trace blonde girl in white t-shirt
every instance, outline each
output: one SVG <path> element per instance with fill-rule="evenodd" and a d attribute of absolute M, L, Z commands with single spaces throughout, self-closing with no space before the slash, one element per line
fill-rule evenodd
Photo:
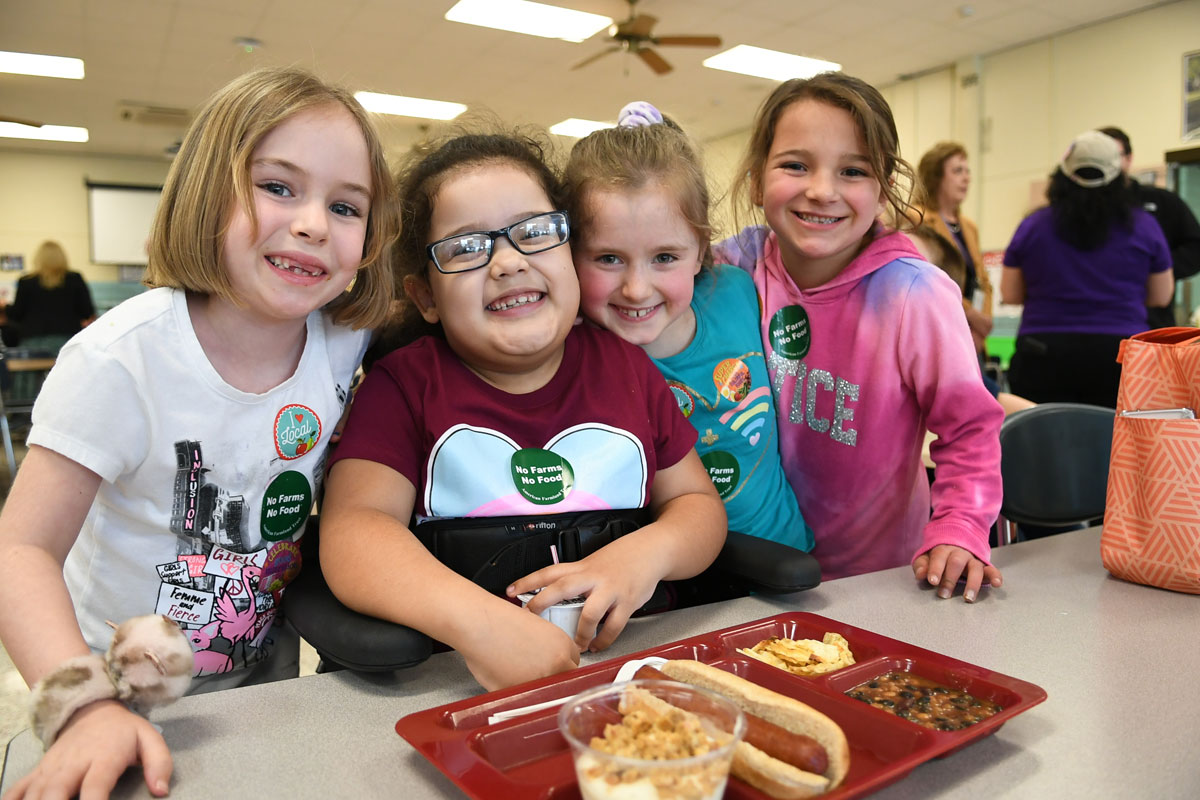
<path fill-rule="evenodd" d="M 101 620 L 157 612 L 178 621 L 196 651 L 195 670 L 224 679 L 279 677 L 279 672 L 257 672 L 268 664 L 275 601 L 299 565 L 295 546 L 318 486 L 326 448 L 370 328 L 382 322 L 391 306 L 393 282 L 384 254 L 396 232 L 394 195 L 382 149 L 364 111 L 350 95 L 298 69 L 264 69 L 244 75 L 217 92 L 200 111 L 170 169 L 149 243 L 148 291 L 112 310 L 66 345 L 35 407 L 28 452 L 0 520 L 0 637 L 29 685 L 63 674 L 65 661 L 102 658 Z M 47 731 L 47 754 L 9 797 L 106 796 L 126 767 L 140 763 L 151 794 L 166 795 L 173 765 L 164 739 L 147 720 L 109 698 L 76 707 L 59 731 Z"/>

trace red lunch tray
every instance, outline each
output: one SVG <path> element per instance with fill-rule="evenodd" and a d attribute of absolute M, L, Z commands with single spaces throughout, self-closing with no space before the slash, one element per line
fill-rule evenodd
<path fill-rule="evenodd" d="M 580 797 L 570 750 L 557 728 L 558 706 L 490 725 L 487 717 L 499 711 L 565 698 L 612 680 L 624 662 L 649 656 L 703 661 L 814 707 L 838 722 L 848 738 L 852 761 L 844 783 L 823 797 L 839 800 L 864 796 L 904 777 L 918 764 L 953 752 L 998 730 L 1006 721 L 1045 700 L 1048 694 L 1036 685 L 818 615 L 794 611 L 686 639 L 533 682 L 410 714 L 397 722 L 396 731 L 469 796 L 483 800 L 572 800 Z M 844 692 L 870 679 L 894 670 L 907 671 L 1000 705 L 1002 711 L 970 727 L 950 733 L 928 729 L 846 696 Z M 797 676 L 736 652 L 769 637 L 819 640 L 828 631 L 846 637 L 857 664 L 816 678 Z M 731 777 L 724 797 L 736 800 L 769 800 L 765 794 Z"/>

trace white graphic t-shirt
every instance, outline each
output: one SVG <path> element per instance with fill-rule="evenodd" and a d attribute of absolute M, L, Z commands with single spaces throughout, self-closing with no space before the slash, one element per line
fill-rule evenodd
<path fill-rule="evenodd" d="M 335 326 L 319 311 L 308 315 L 305 348 L 295 375 L 265 394 L 248 394 L 226 384 L 208 361 L 194 333 L 183 291 L 156 289 L 131 299 L 105 314 L 64 346 L 35 406 L 29 443 L 46 447 L 98 473 L 104 479 L 77 540 L 67 558 L 64 573 L 85 638 L 92 649 L 103 652 L 113 635 L 105 620 L 119 622 L 139 614 L 160 613 L 181 624 L 196 654 L 196 676 L 232 674 L 229 684 L 239 683 L 237 672 L 264 662 L 276 635 L 271 631 L 282 589 L 298 572 L 301 557 L 295 541 L 303 533 L 323 472 L 326 445 L 345 404 L 350 381 L 366 347 L 369 332 Z"/>

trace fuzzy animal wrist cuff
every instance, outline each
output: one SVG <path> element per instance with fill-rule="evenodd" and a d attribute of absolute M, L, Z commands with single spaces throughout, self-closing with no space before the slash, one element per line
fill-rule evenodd
<path fill-rule="evenodd" d="M 119 692 L 110 677 L 103 656 L 93 654 L 71 658 L 41 679 L 32 690 L 32 726 L 34 734 L 43 742 L 44 747 L 49 748 L 61 729 L 77 710 L 98 700 L 115 699 Z"/>
<path fill-rule="evenodd" d="M 174 622 L 161 615 L 148 615 L 133 618 L 116 627 L 112 642 L 104 656 L 92 654 L 69 659 L 36 684 L 32 694 L 32 729 L 47 749 L 76 710 L 98 700 L 117 699 L 134 711 L 144 714 L 154 707 L 171 703 L 184 694 L 190 684 L 193 667 L 193 653 L 189 640 Z"/>

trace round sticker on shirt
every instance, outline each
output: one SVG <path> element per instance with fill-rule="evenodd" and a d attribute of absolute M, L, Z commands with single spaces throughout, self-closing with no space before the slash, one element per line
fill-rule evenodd
<path fill-rule="evenodd" d="M 260 585 L 260 591 L 271 593 L 280 591 L 296 577 L 300 571 L 302 558 L 299 547 L 290 541 L 281 541 L 274 544 L 268 552 L 261 568 Z"/>
<path fill-rule="evenodd" d="M 306 521 L 310 513 L 313 501 L 312 492 L 308 479 L 301 473 L 296 471 L 285 471 L 272 480 L 263 497 L 260 528 L 263 538 L 273 542 L 290 538 Z"/>
<path fill-rule="evenodd" d="M 514 453 L 511 458 L 511 468 L 513 481 L 519 493 L 530 502 L 540 505 L 548 505 L 560 502 L 569 494 L 574 484 L 574 476 L 572 467 L 566 459 L 553 452 L 538 448 L 525 448 Z"/>
<path fill-rule="evenodd" d="M 744 399 L 750 390 L 752 381 L 749 367 L 739 359 L 725 359 L 718 364 L 714 370 L 713 379 L 715 385 L 721 395 L 732 402 L 737 403 Z"/>
<path fill-rule="evenodd" d="M 708 471 L 710 477 L 722 500 L 726 499 L 736 488 L 739 484 L 740 478 L 740 467 L 736 458 L 731 454 L 725 451 L 711 451 L 701 456 L 702 463 Z"/>
<path fill-rule="evenodd" d="M 684 385 L 674 381 L 668 381 L 668 386 L 676 400 L 679 407 L 685 418 L 690 418 L 695 409 L 695 399 Z"/>
<path fill-rule="evenodd" d="M 285 460 L 291 460 L 299 458 L 309 452 L 316 446 L 321 434 L 321 423 L 315 412 L 303 405 L 294 404 L 283 407 L 276 416 L 274 428 L 275 444 L 278 455 Z"/>
<path fill-rule="evenodd" d="M 798 305 L 791 305 L 777 310 L 769 325 L 769 335 L 773 349 L 782 356 L 791 359 L 799 359 L 804 357 L 810 349 L 811 341 L 811 334 L 808 315 L 803 307 Z"/>

